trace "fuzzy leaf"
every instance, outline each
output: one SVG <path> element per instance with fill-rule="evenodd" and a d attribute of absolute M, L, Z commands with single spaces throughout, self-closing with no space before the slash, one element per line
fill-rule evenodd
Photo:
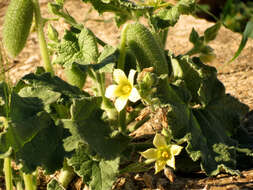
<path fill-rule="evenodd" d="M 73 167 L 75 171 L 83 180 L 87 184 L 89 184 L 90 188 L 94 190 L 107 190 L 112 188 L 113 183 L 115 180 L 118 173 L 119 161 L 121 160 L 117 157 L 112 160 L 94 160 L 87 151 L 87 148 L 84 146 L 79 146 L 74 155 L 69 159 L 68 160 L 68 164 Z"/>
<path fill-rule="evenodd" d="M 192 102 L 199 103 L 200 103 L 204 106 L 208 104 L 211 100 L 216 98 L 219 97 L 225 93 L 225 89 L 223 85 L 217 78 L 217 72 L 215 68 L 207 65 L 205 65 L 198 59 L 193 59 L 193 62 L 188 56 L 184 56 L 177 59 L 172 59 L 172 66 L 174 73 L 174 79 L 173 83 L 177 86 L 184 87 L 184 86 L 190 91 L 192 98 Z"/>
<path fill-rule="evenodd" d="M 71 119 L 66 119 L 62 120 L 64 127 L 70 130 L 70 133 L 75 137 L 77 142 L 73 141 L 73 138 L 69 138 L 65 140 L 65 143 L 68 143 L 68 148 L 70 145 L 68 140 L 71 140 L 71 143 L 77 145 L 79 141 L 80 143 L 84 144 L 88 143 L 91 148 L 101 156 L 108 159 L 114 158 L 117 155 L 122 151 L 123 151 L 125 147 L 128 143 L 128 137 L 123 136 L 119 134 L 112 135 L 112 131 L 109 127 L 109 124 L 102 120 L 102 115 L 103 113 L 99 106 L 101 102 L 101 98 L 95 97 L 93 98 L 88 98 L 78 99 L 74 100 L 73 104 L 71 107 Z"/>
<path fill-rule="evenodd" d="M 82 179 L 85 183 L 89 183 L 91 181 L 92 173 L 92 165 L 95 164 L 96 164 L 96 162 L 92 160 L 87 151 L 87 148 L 84 146 L 79 146 L 75 151 L 75 152 L 67 161 L 69 166 L 72 166 L 74 170 Z"/>
<path fill-rule="evenodd" d="M 84 59 L 85 64 L 86 63 L 97 63 L 98 55 L 98 49 L 96 39 L 93 33 L 89 29 L 85 28 L 83 28 L 80 33 L 78 39 L 78 43 Z"/>
<path fill-rule="evenodd" d="M 118 158 L 116 158 L 112 160 L 101 160 L 98 165 L 93 164 L 92 169 L 92 180 L 90 184 L 91 189 L 98 190 L 107 190 L 111 189 L 114 182 L 118 173 L 119 161 L 121 160 Z"/>
<path fill-rule="evenodd" d="M 157 23 L 158 27 L 163 29 L 168 27 L 170 26 L 174 26 L 178 20 L 181 14 L 191 14 L 195 9 L 195 0 L 180 0 L 175 6 L 166 8 L 167 9 L 161 9 L 156 15 L 155 13 L 155 18 L 157 21 Z"/>
<path fill-rule="evenodd" d="M 47 123 L 47 127 L 42 130 L 29 142 L 24 145 L 22 149 L 16 153 L 16 159 L 17 163 L 22 163 L 22 170 L 26 173 L 31 173 L 36 170 L 37 167 L 40 166 L 48 173 L 53 173 L 61 168 L 63 163 L 64 157 L 68 155 L 64 150 L 62 141 L 68 134 L 68 132 L 62 128 L 54 125 L 53 121 Z"/>
<path fill-rule="evenodd" d="M 208 175 L 216 175 L 221 172 L 224 171 L 231 174 L 238 174 L 237 167 L 240 163 L 237 163 L 237 153 L 236 153 L 239 140 L 232 137 L 239 131 L 240 118 L 247 112 L 248 107 L 229 95 L 225 95 L 224 87 L 217 78 L 215 69 L 205 65 L 197 60 L 192 61 L 182 57 L 172 61 L 173 72 L 175 81 L 172 83 L 178 87 L 176 88 L 169 84 L 168 76 L 164 75 L 160 76 L 158 82 L 156 95 L 160 101 L 160 107 L 167 108 L 167 118 L 169 129 L 170 129 L 174 140 L 180 143 L 187 142 L 186 150 L 190 157 L 194 161 L 200 161 L 201 167 Z M 183 98 L 189 91 L 192 95 L 193 99 Z M 198 102 L 198 109 L 191 106 L 193 102 Z"/>
<path fill-rule="evenodd" d="M 72 31 L 65 31 L 64 37 L 63 38 L 58 46 L 58 50 L 57 52 L 58 56 L 57 57 L 54 61 L 55 64 L 61 64 L 59 65 L 69 64 L 75 62 L 82 64 L 84 64 L 85 59 L 84 58 L 78 43 L 78 34 Z"/>
<path fill-rule="evenodd" d="M 140 15 L 145 11 L 153 9 L 150 7 L 139 6 L 133 2 L 128 0 L 104 0 L 83 0 L 84 3 L 90 2 L 95 9 L 101 14 L 105 12 L 111 12 L 115 13 L 115 20 L 117 24 L 117 26 L 119 26 L 123 24 L 128 20 L 132 18 L 132 12 L 135 11 L 135 16 Z"/>
<path fill-rule="evenodd" d="M 41 101 L 37 98 L 23 98 L 18 95 L 13 91 L 8 98 L 11 102 L 5 102 L 5 104 L 9 104 L 8 121 L 8 127 L 1 131 L 0 136 L 0 149 L 1 155 L 8 151 L 10 147 L 16 152 L 21 148 L 22 148 L 25 143 L 30 141 L 39 131 L 46 127 L 48 122 L 50 121 L 50 117 L 47 113 L 43 111 L 43 105 Z M 2 97 L 0 98 L 4 99 L 7 97 Z M 5 86 L 0 86 L 3 87 Z"/>

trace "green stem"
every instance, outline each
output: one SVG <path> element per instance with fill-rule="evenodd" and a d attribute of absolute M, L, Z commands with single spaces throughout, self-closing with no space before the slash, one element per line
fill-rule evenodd
<path fill-rule="evenodd" d="M 25 174 L 24 172 L 23 177 L 25 185 L 25 189 L 28 190 L 36 190 L 36 184 L 34 183 L 33 176 L 32 174 Z"/>
<path fill-rule="evenodd" d="M 5 177 L 5 180 L 6 190 L 11 190 L 13 189 L 12 176 L 11 160 L 11 158 L 7 157 L 8 158 L 4 158 L 4 164 L 3 169 Z M 0 122 L 2 122 L 5 129 L 6 128 L 8 127 L 8 122 L 6 118 L 4 117 L 0 117 Z"/>
<path fill-rule="evenodd" d="M 8 157 L 4 159 L 4 168 L 5 180 L 6 190 L 11 190 L 13 189 L 12 176 L 11 161 L 12 160 Z"/>
<path fill-rule="evenodd" d="M 46 42 L 43 29 L 44 24 L 43 23 L 43 18 L 42 20 L 40 9 L 38 0 L 33 0 L 34 7 L 35 13 L 35 23 L 38 36 L 39 43 L 40 49 L 41 54 L 43 62 L 44 62 L 44 67 L 46 71 L 46 72 L 50 72 L 53 76 L 54 75 L 54 71 L 50 61 L 48 51 Z"/>
<path fill-rule="evenodd" d="M 163 30 L 161 35 L 163 35 L 161 37 L 163 48 L 165 48 L 168 34 L 168 29 L 165 29 Z"/>
<path fill-rule="evenodd" d="M 119 128 L 122 133 L 125 134 L 127 133 L 126 122 L 126 109 L 124 109 L 118 113 L 118 118 Z"/>
<path fill-rule="evenodd" d="M 62 168 L 59 176 L 58 181 L 64 188 L 68 188 L 67 187 L 72 180 L 74 178 L 75 174 L 72 167 L 69 166 L 65 163 L 64 167 Z"/>
<path fill-rule="evenodd" d="M 129 24 L 128 24 L 124 25 L 124 26 L 121 32 L 120 50 L 120 54 L 119 56 L 117 68 L 123 70 L 124 72 L 124 68 L 126 53 L 126 32 L 129 26 Z"/>
<path fill-rule="evenodd" d="M 23 190 L 22 181 L 21 183 L 20 181 L 16 183 L 16 190 Z"/>

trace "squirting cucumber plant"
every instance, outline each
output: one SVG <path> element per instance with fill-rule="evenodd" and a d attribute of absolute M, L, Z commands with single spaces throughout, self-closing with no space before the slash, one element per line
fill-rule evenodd
<path fill-rule="evenodd" d="M 36 190 L 35 178 L 39 167 L 46 175 L 60 171 L 59 175 L 51 179 L 47 186 L 48 190 L 63 190 L 68 188 L 72 179 L 77 176 L 92 190 L 111 190 L 118 176 L 123 176 L 127 173 L 135 173 L 149 171 L 155 169 L 155 174 L 162 171 L 189 172 L 203 170 L 207 176 L 214 176 L 222 172 L 239 176 L 243 160 L 249 160 L 247 168 L 252 166 L 253 146 L 253 139 L 240 124 L 241 118 L 248 112 L 249 107 L 226 93 L 224 85 L 218 80 L 216 68 L 203 63 L 203 56 L 213 55 L 213 49 L 207 44 L 215 38 L 222 22 L 216 23 L 201 36 L 193 29 L 189 38 L 194 47 L 183 55 L 176 55 L 170 50 L 164 48 L 168 31 L 177 21 L 182 14 L 193 14 L 197 6 L 195 0 L 181 0 L 174 4 L 158 1 L 139 2 L 120 0 L 85 0 L 79 3 L 90 3 L 99 13 L 114 12 L 117 26 L 123 26 L 119 45 L 114 47 L 100 39 L 82 23 L 78 23 L 65 9 L 63 0 L 59 0 L 49 3 L 49 9 L 56 19 L 63 18 L 70 26 L 61 37 L 55 28 L 50 24 L 51 20 L 42 18 L 38 0 L 11 0 L 5 19 L 3 34 L 5 50 L 12 56 L 18 55 L 26 43 L 32 20 L 34 16 L 44 67 L 38 67 L 35 72 L 25 75 L 11 87 L 4 78 L 0 83 L 0 158 L 4 160 L 4 172 L 7 190 L 12 190 L 14 185 L 19 189 Z M 154 129 L 154 139 L 137 138 L 133 137 L 133 132 L 148 122 L 153 125 L 152 120 L 160 110 L 162 114 L 162 129 Z M 63 68 L 67 81 L 55 76 L 53 67 L 56 63 Z M 87 92 L 83 89 L 86 84 L 92 82 L 92 90 Z M 45 40 L 43 29 L 48 24 L 48 41 Z M 145 26 L 137 20 L 141 17 L 145 18 L 149 26 Z M 109 86 L 105 81 L 111 77 L 114 81 Z M 149 115 L 142 115 L 142 109 L 148 110 Z M 14 176 L 18 167 L 20 177 Z M 11 167 L 11 162 L 16 165 L 15 169 Z M 125 23 L 134 19 L 135 23 Z"/>

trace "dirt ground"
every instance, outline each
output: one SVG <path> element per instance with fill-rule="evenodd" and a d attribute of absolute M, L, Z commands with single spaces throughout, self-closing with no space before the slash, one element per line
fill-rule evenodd
<path fill-rule="evenodd" d="M 211 64 L 217 68 L 219 78 L 224 84 L 226 88 L 226 92 L 236 97 L 241 101 L 249 106 L 252 111 L 253 107 L 253 40 L 249 39 L 246 47 L 238 58 L 232 64 L 227 64 L 236 51 L 240 43 L 241 35 L 222 27 L 216 39 L 210 43 L 211 47 L 215 50 L 217 57 Z M 153 176 L 149 174 L 140 174 L 139 178 L 134 176 L 135 181 L 129 181 L 125 180 L 123 189 L 155 189 L 159 190 L 168 189 L 200 189 L 211 190 L 215 189 L 219 190 L 226 189 L 232 190 L 243 189 L 253 189 L 253 170 L 243 171 L 241 177 L 225 175 L 223 174 L 213 178 L 207 178 L 202 174 L 195 174 L 191 176 L 185 176 L 177 174 L 174 184 L 169 184 L 167 179 L 163 176 Z M 100 16 L 93 10 L 91 10 L 91 6 L 80 2 L 79 0 L 68 0 L 65 6 L 69 13 L 78 21 L 84 23 L 88 27 L 100 38 L 104 41 L 112 45 L 118 44 L 119 36 L 119 30 L 112 20 L 112 15 L 108 13 Z M 213 24 L 202 19 L 198 19 L 191 16 L 181 16 L 180 20 L 174 27 L 169 30 L 168 40 L 166 46 L 171 51 L 177 54 L 185 53 L 192 47 L 188 39 L 193 26 L 199 32 L 203 34 L 204 30 Z M 36 34 L 33 32 L 29 37 L 26 47 L 18 57 L 14 60 L 10 60 L 9 69 L 9 76 L 13 84 L 24 75 L 34 70 L 36 66 L 41 65 L 41 61 Z M 0 0 L 0 31 L 1 33 L 4 15 L 9 0 Z M 42 15 L 47 18 L 54 17 L 48 14 L 47 7 L 48 0 L 40 0 L 42 11 Z M 64 27 L 69 27 L 61 21 L 60 23 L 53 23 L 57 30 L 62 34 Z M 64 78 L 60 68 L 56 75 Z M 148 184 L 146 179 L 150 179 L 155 183 Z M 97 19 L 102 19 L 107 22 L 102 22 Z"/>

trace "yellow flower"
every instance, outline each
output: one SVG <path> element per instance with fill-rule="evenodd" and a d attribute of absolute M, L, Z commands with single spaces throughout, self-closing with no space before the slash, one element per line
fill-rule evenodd
<path fill-rule="evenodd" d="M 153 143 L 156 148 L 152 148 L 147 150 L 143 152 L 141 152 L 141 155 L 147 159 L 145 162 L 148 163 L 155 162 L 155 174 L 156 174 L 165 168 L 166 164 L 174 169 L 175 169 L 175 156 L 179 154 L 181 151 L 183 147 L 175 144 L 167 144 L 166 141 L 165 137 L 160 134 L 156 134 L 154 138 Z"/>
<path fill-rule="evenodd" d="M 116 109 L 120 112 L 125 106 L 127 104 L 128 98 L 131 102 L 135 102 L 139 100 L 140 98 L 140 96 L 137 90 L 133 85 L 134 81 L 134 76 L 136 71 L 131 69 L 129 73 L 128 79 L 125 74 L 122 70 L 118 69 L 115 69 L 113 73 L 113 77 L 115 82 L 118 84 L 116 85 L 111 85 L 107 87 L 105 95 L 108 98 L 116 98 L 115 105 Z"/>

